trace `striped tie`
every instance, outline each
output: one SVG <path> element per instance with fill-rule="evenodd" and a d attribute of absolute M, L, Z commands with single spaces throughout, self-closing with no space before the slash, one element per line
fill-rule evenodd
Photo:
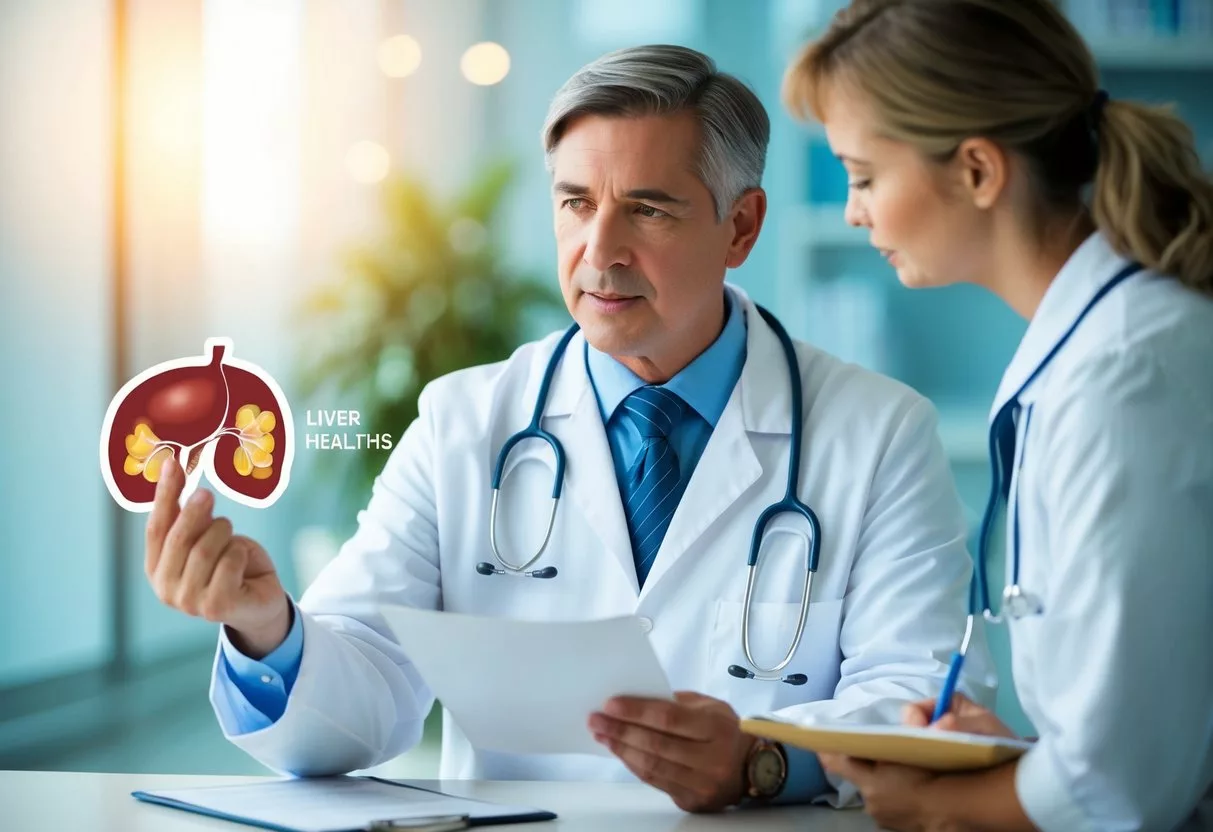
<path fill-rule="evenodd" d="M 680 418 L 684 404 L 677 395 L 661 387 L 647 386 L 638 389 L 624 400 L 623 407 L 643 438 L 643 444 L 625 477 L 623 494 L 626 516 L 639 584 L 643 585 L 677 506 L 683 489 L 676 455 L 667 437 Z"/>

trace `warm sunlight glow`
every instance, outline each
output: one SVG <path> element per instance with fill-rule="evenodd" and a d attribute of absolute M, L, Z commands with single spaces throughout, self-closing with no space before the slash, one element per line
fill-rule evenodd
<path fill-rule="evenodd" d="M 408 35 L 398 35 L 387 39 L 380 44 L 378 51 L 378 62 L 381 69 L 387 76 L 395 78 L 404 78 L 415 72 L 420 65 L 422 57 L 420 45 L 414 38 Z"/>
<path fill-rule="evenodd" d="M 366 140 L 357 142 L 351 146 L 346 156 L 346 163 L 348 171 L 353 179 L 361 183 L 370 184 L 381 181 L 387 175 L 390 164 L 390 156 L 387 150 L 380 144 Z"/>
<path fill-rule="evenodd" d="M 474 84 L 485 86 L 497 84 L 506 77 L 510 68 L 510 55 L 504 47 L 494 42 L 483 42 L 471 46 L 464 54 L 461 60 L 461 71 L 466 78 Z"/>
<path fill-rule="evenodd" d="M 240 0 L 208 0 L 203 7 L 203 220 L 206 243 L 216 261 L 244 247 L 260 251 L 291 238 L 297 223 L 300 154 L 297 123 L 300 117 L 301 71 L 300 38 L 301 12 L 289 4 L 249 4 Z"/>

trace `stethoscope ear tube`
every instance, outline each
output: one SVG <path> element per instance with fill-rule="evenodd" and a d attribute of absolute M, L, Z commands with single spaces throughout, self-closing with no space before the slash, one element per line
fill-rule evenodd
<path fill-rule="evenodd" d="M 549 566 L 537 570 L 523 571 L 509 571 L 495 567 L 491 563 L 485 562 L 481 562 L 476 565 L 476 570 L 479 574 L 488 576 L 495 575 L 512 575 L 516 577 L 527 577 L 541 579 L 548 579 L 556 577 L 558 573 L 557 567 Z"/>
<path fill-rule="evenodd" d="M 534 408 L 531 421 L 527 428 L 509 437 L 499 452 L 491 480 L 492 498 L 490 510 L 489 531 L 490 546 L 500 569 L 486 562 L 477 563 L 476 571 L 482 575 L 511 574 L 550 580 L 558 574 L 556 568 L 550 567 L 527 571 L 544 553 L 550 541 L 564 481 L 566 459 L 563 447 L 556 437 L 541 428 L 542 414 L 555 371 L 570 341 L 580 328 L 575 322 L 565 332 L 558 343 L 546 367 Z M 551 498 L 551 509 L 543 541 L 533 555 L 520 566 L 507 561 L 501 552 L 497 537 L 497 515 L 500 490 L 504 482 L 506 463 L 510 452 L 517 444 L 528 439 L 537 439 L 547 443 L 553 452 L 556 467 Z"/>
<path fill-rule="evenodd" d="M 730 665 L 727 672 L 732 676 L 743 679 L 754 679 L 762 681 L 779 681 L 790 685 L 797 686 L 803 685 L 807 683 L 807 676 L 801 673 L 791 674 L 785 676 L 773 675 L 757 674 L 749 670 L 738 665 Z"/>

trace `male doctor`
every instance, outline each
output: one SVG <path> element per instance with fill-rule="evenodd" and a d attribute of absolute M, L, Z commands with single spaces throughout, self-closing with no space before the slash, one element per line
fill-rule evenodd
<path fill-rule="evenodd" d="M 559 359 L 541 422 L 568 451 L 564 493 L 540 567 L 556 567 L 553 580 L 480 574 L 476 564 L 493 560 L 489 547 L 490 475 L 505 438 L 527 425 L 560 334 L 524 346 L 502 363 L 459 371 L 432 383 L 379 478 L 356 532 L 296 605 L 285 592 L 264 549 L 212 514 L 213 496 L 200 490 L 178 511 L 182 472 L 166 464 L 147 528 L 146 573 L 163 603 L 223 625 L 210 695 L 222 728 L 232 741 L 272 769 L 302 775 L 334 774 L 377 765 L 417 744 L 434 697 L 377 612 L 382 603 L 517 619 L 566 620 L 638 615 L 675 690 L 676 701 L 613 699 L 586 726 L 614 757 L 514 755 L 474 748 L 451 718 L 443 721 L 442 778 L 618 780 L 633 775 L 669 793 L 687 811 L 709 811 L 750 800 L 852 800 L 850 786 L 827 783 L 815 759 L 741 734 L 737 714 L 898 723 L 903 704 L 936 695 L 963 630 L 971 568 L 963 518 L 929 403 L 904 386 L 796 343 L 803 403 L 799 495 L 821 518 L 821 553 L 803 638 L 784 674 L 805 674 L 803 686 L 732 676 L 729 665 L 748 666 L 741 642 L 746 560 L 755 520 L 786 490 L 791 424 L 789 363 L 773 330 L 742 291 L 725 284 L 725 272 L 744 263 L 763 225 L 767 199 L 761 187 L 769 120 L 756 95 L 701 54 L 681 47 L 648 46 L 612 53 L 580 70 L 555 96 L 545 128 L 562 294 L 580 330 Z M 749 619 L 754 659 L 769 667 L 784 657 L 799 621 L 808 530 L 802 519 L 784 516 L 768 531 Z M 501 551 L 516 564 L 526 560 L 546 531 L 555 463 L 546 443 L 526 442 L 510 455 L 498 515 Z M 988 703 L 992 683 L 983 641 L 971 646 L 964 692 Z M 483 687 L 483 707 L 494 708 L 493 683 L 469 667 L 466 683 Z"/>

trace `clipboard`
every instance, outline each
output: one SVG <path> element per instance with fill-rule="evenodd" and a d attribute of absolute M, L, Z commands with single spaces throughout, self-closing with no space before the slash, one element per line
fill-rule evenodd
<path fill-rule="evenodd" d="M 844 754 L 856 758 L 907 765 L 935 771 L 961 771 L 987 768 L 1018 758 L 1034 745 L 1029 741 L 898 725 L 851 725 L 829 724 L 805 725 L 767 718 L 750 718 L 741 720 L 742 732 L 815 752 Z"/>
<path fill-rule="evenodd" d="M 557 817 L 554 813 L 529 807 L 509 806 L 444 794 L 409 782 L 366 776 L 342 776 L 338 777 L 273 779 L 233 785 L 132 792 L 132 796 L 140 801 L 279 832 L 360 832 L 390 829 L 442 830 L 552 820 Z"/>

